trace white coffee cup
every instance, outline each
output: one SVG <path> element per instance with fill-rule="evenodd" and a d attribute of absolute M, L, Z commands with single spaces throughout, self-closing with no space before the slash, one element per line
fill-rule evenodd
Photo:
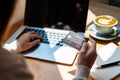
<path fill-rule="evenodd" d="M 116 27 L 117 23 L 118 25 L 118 20 L 112 16 L 108 15 L 99 15 L 101 16 L 97 16 L 94 20 L 94 23 L 96 27 L 97 32 L 100 34 L 104 35 L 109 34 L 113 32 L 113 27 Z"/>

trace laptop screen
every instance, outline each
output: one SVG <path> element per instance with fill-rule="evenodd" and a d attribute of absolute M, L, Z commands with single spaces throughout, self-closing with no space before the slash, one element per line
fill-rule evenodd
<path fill-rule="evenodd" d="M 24 25 L 35 27 L 47 27 L 61 29 L 72 30 L 78 32 L 84 32 L 86 27 L 86 22 L 88 10 L 89 0 L 26 0 L 26 5 L 25 14 Z"/>

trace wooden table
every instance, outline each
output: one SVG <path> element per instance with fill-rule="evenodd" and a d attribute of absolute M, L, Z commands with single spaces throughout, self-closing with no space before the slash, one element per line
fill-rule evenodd
<path fill-rule="evenodd" d="M 72 80 L 72 79 L 74 76 L 75 71 L 76 67 L 76 62 L 72 65 L 74 66 L 69 66 L 57 64 L 43 61 L 39 60 L 32 59 L 26 58 L 26 60 L 31 71 L 34 75 L 35 76 L 35 80 Z M 112 41 L 106 41 L 106 42 L 95 39 L 97 42 L 97 49 L 101 48 L 102 47 L 108 43 Z M 115 80 L 120 80 L 120 75 L 114 79 Z M 120 39 L 120 38 L 114 41 L 111 42 L 115 42 L 117 45 L 117 43 Z M 89 80 L 93 80 L 90 76 Z M 120 48 L 120 45 L 119 46 Z"/>
<path fill-rule="evenodd" d="M 76 67 L 76 62 L 71 66 L 64 65 L 48 62 L 47 62 L 40 60 L 33 59 L 29 58 L 25 58 L 26 61 L 30 70 L 34 76 L 34 80 L 72 80 L 74 77 L 74 75 Z M 117 39 L 113 41 L 102 41 L 95 39 L 97 43 L 97 49 L 101 48 L 102 47 L 108 43 L 110 42 L 114 42 L 114 43 L 118 44 L 119 41 L 120 43 L 120 38 L 118 39 Z M 9 37 L 10 36 L 18 29 L 18 26 L 21 26 L 23 22 L 18 23 L 16 24 L 11 27 L 10 27 L 12 31 L 11 30 L 8 35 L 6 32 L 7 36 L 4 40 L 7 40 Z M 114 79 L 115 80 L 120 80 L 120 75 Z M 90 76 L 89 80 L 93 80 Z M 87 34 L 88 34 L 87 30 L 86 33 Z M 14 29 L 13 27 L 14 26 Z M 119 46 L 120 48 L 120 45 Z"/>

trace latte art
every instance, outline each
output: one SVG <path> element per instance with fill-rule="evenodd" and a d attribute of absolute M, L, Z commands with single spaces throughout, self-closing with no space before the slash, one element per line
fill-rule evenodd
<path fill-rule="evenodd" d="M 105 35 L 113 33 L 113 28 L 116 27 L 117 23 L 118 25 L 118 20 L 112 16 L 108 15 L 100 15 L 102 16 L 97 16 L 94 20 L 95 27 L 97 31 L 97 33 L 102 34 L 100 35 Z"/>
<path fill-rule="evenodd" d="M 98 23 L 101 24 L 107 25 L 111 24 L 112 20 L 113 19 L 108 19 L 102 18 L 98 20 Z"/>
<path fill-rule="evenodd" d="M 108 27 L 116 23 L 116 20 L 113 18 L 107 16 L 104 16 L 96 18 L 96 22 L 101 25 L 106 26 L 104 27 L 108 26 Z"/>

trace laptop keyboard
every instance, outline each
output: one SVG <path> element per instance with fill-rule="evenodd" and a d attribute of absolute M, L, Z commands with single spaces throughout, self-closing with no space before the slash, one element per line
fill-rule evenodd
<path fill-rule="evenodd" d="M 48 43 L 49 44 L 50 43 L 55 44 L 61 46 L 63 46 L 63 41 L 67 34 L 66 34 L 59 32 L 54 32 L 41 29 L 40 30 L 38 29 L 29 28 L 25 28 L 21 34 L 17 37 L 17 39 L 24 33 L 31 31 L 34 31 L 42 37 L 43 39 L 42 43 Z M 31 41 L 35 40 L 36 39 L 32 38 Z"/>

